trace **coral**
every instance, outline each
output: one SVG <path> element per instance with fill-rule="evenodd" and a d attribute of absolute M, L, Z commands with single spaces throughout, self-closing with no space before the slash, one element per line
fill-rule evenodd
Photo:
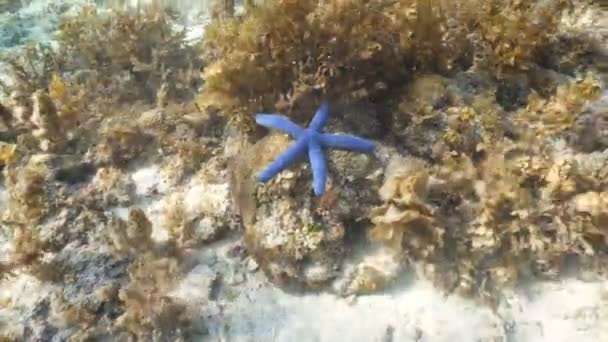
<path fill-rule="evenodd" d="M 131 161 L 141 154 L 145 149 L 150 147 L 150 142 L 152 141 L 152 137 L 136 127 L 116 126 L 107 128 L 107 130 L 102 130 L 101 139 L 91 152 L 90 158 L 102 164 L 116 165 L 120 167 L 125 167 Z"/>
<path fill-rule="evenodd" d="M 48 171 L 44 165 L 44 156 L 37 158 L 33 157 L 20 164 L 15 164 L 4 169 L 4 175 L 9 194 L 9 209 L 4 213 L 9 216 L 4 220 L 26 225 L 34 225 L 38 223 L 48 211 L 49 202 L 47 197 L 48 193 L 46 188 L 48 179 Z"/>
<path fill-rule="evenodd" d="M 165 153 L 171 156 L 165 165 L 164 171 L 165 170 L 169 178 L 177 184 L 182 180 L 188 176 L 190 176 L 198 170 L 204 161 L 208 160 L 211 154 L 211 146 L 205 146 L 193 141 L 185 141 L 181 139 L 167 138 L 161 142 Z"/>
<path fill-rule="evenodd" d="M 185 305 L 166 295 L 173 286 L 171 279 L 177 279 L 181 273 L 177 260 L 170 258 L 157 258 L 143 256 L 137 261 L 133 263 L 129 270 L 130 277 L 130 283 L 119 290 L 118 297 L 125 307 L 125 312 L 117 318 L 116 325 L 136 337 L 145 339 L 154 337 L 162 339 L 174 338 L 178 335 L 185 335 L 189 333 L 188 329 L 192 322 L 192 314 L 188 312 Z"/>
<path fill-rule="evenodd" d="M 62 150 L 66 138 L 64 135 L 64 131 L 60 125 L 61 123 L 54 103 L 48 95 L 38 90 L 32 96 L 32 114 L 30 119 L 32 123 L 36 128 L 32 133 L 36 138 L 40 140 L 40 149 L 45 152 Z"/>
<path fill-rule="evenodd" d="M 152 228 L 152 224 L 141 209 L 137 208 L 131 208 L 129 211 L 129 216 L 127 222 L 119 218 L 113 218 L 110 231 L 108 232 L 110 240 L 115 250 L 120 253 L 134 253 L 148 251 L 154 244 L 151 238 Z"/>
<path fill-rule="evenodd" d="M 40 44 L 31 44 L 22 49 L 3 53 L 0 62 L 11 82 L 0 83 L 0 90 L 9 97 L 7 101 L 2 101 L 15 119 L 6 125 L 18 128 L 16 135 L 27 141 L 27 146 L 33 148 L 36 140 L 40 140 L 42 151 L 57 152 L 67 149 L 77 153 L 84 153 L 99 141 L 110 137 L 110 141 L 101 144 L 98 158 L 101 163 L 109 162 L 122 164 L 135 156 L 120 156 L 129 152 L 112 145 L 111 139 L 126 139 L 128 128 L 119 133 L 111 129 L 98 131 L 100 117 L 117 116 L 129 123 L 128 127 L 133 126 L 131 102 L 136 103 L 139 110 L 143 107 L 149 110 L 152 104 L 160 109 L 171 108 L 172 103 L 191 99 L 198 84 L 199 77 L 197 71 L 199 60 L 193 53 L 193 48 L 186 43 L 184 33 L 175 31 L 171 16 L 161 9 L 148 7 L 136 13 L 121 11 L 101 12 L 93 6 L 87 5 L 82 7 L 75 13 L 66 14 L 61 20 L 55 46 Z M 34 138 L 29 136 L 30 130 Z"/>
<path fill-rule="evenodd" d="M 52 100 L 56 108 L 63 128 L 68 131 L 77 127 L 82 117 L 82 113 L 80 113 L 86 109 L 86 92 L 74 82 L 70 82 L 63 79 L 55 72 L 52 77 L 47 89 L 48 95 Z"/>
<path fill-rule="evenodd" d="M 184 271 L 181 252 L 170 246 L 160 245 L 154 242 L 151 237 L 152 231 L 151 223 L 141 208 L 130 208 L 127 221 L 116 218 L 112 219 L 109 237 L 115 252 L 124 255 L 136 256 L 134 261 L 130 265 L 127 271 L 129 276 L 127 285 L 118 288 L 114 295 L 122 308 L 120 316 L 113 322 L 115 333 L 126 331 L 129 335 L 145 339 L 153 337 L 164 339 L 168 336 L 187 335 L 192 332 L 194 316 L 183 303 L 169 295 L 170 291 L 175 288 Z"/>
<path fill-rule="evenodd" d="M 194 223 L 191 218 L 188 217 L 184 201 L 183 194 L 179 193 L 176 193 L 169 196 L 167 200 L 167 204 L 164 208 L 161 214 L 161 223 L 168 231 L 170 236 L 181 245 L 185 245 L 192 237 L 193 233 L 193 227 Z"/>
<path fill-rule="evenodd" d="M 588 192 L 577 195 L 573 200 L 575 204 L 574 207 L 578 212 L 587 213 L 596 221 L 595 224 L 598 227 L 605 227 L 608 217 L 608 194 L 605 192 Z M 605 231 L 600 234 L 605 235 Z"/>
<path fill-rule="evenodd" d="M 324 102 L 315 114 L 308 128 L 303 130 L 288 119 L 282 116 L 270 114 L 258 114 L 256 117 L 256 122 L 263 126 L 280 130 L 291 135 L 296 141 L 292 146 L 287 149 L 280 155 L 265 169 L 258 176 L 258 180 L 265 182 L 269 180 L 298 159 L 308 150 L 313 176 L 313 187 L 315 195 L 320 196 L 325 192 L 327 172 L 327 167 L 323 150 L 328 148 L 349 150 L 370 153 L 374 151 L 374 145 L 364 139 L 352 136 L 322 133 L 322 129 L 329 117 L 329 104 Z"/>
<path fill-rule="evenodd" d="M 223 1 L 196 53 L 170 14 L 159 8 L 101 12 L 88 5 L 62 19 L 56 46 L 30 45 L 20 53 L 4 51 L 1 64 L 13 81 L 0 84 L 0 163 L 8 196 L 2 217 L 11 246 L 7 260 L 0 261 L 0 278 L 23 269 L 52 290 L 24 320 L 25 339 L 140 340 L 192 339 L 211 299 L 231 297 L 250 273 L 260 271 L 283 289 L 301 288 L 330 291 L 347 297 L 385 290 L 412 269 L 446 290 L 496 303 L 500 292 L 526 276 L 554 279 L 573 261 L 597 273 L 606 266 L 607 180 L 605 77 L 597 63 L 598 36 L 578 21 L 570 1 L 432 1 L 428 0 L 316 1 L 281 0 L 248 2 L 243 14 L 235 12 L 233 1 Z M 254 128 L 254 113 L 284 113 L 285 117 L 258 115 L 259 124 L 309 138 L 310 132 L 298 126 L 311 121 L 310 129 L 349 133 L 375 141 L 363 154 L 328 149 L 323 156 L 326 175 L 305 177 L 311 167 L 306 162 L 265 174 L 274 181 L 258 182 L 256 178 L 292 142 L 288 136 Z M 196 300 L 180 285 L 196 280 Z M 331 98 L 331 116 L 316 106 Z M 238 240 L 224 255 L 226 237 Z M 311 186 L 319 196 L 310 196 Z"/>
<path fill-rule="evenodd" d="M 123 172 L 117 168 L 111 167 L 99 167 L 88 185 L 82 189 L 81 196 L 83 202 L 90 200 L 106 206 L 113 206 L 128 205 L 132 200 L 135 187 L 130 178 Z"/>
<path fill-rule="evenodd" d="M 370 212 L 371 224 L 368 237 L 382 242 L 414 264 L 417 270 L 447 290 L 477 297 L 495 304 L 497 292 L 506 287 L 514 285 L 519 278 L 531 274 L 544 278 L 555 278 L 563 270 L 565 259 L 575 257 L 582 263 L 588 255 L 597 255 L 605 250 L 605 233 L 601 227 L 606 217 L 603 208 L 605 183 L 602 179 L 607 171 L 605 154 L 584 155 L 546 143 L 538 143 L 539 137 L 522 136 L 521 141 L 511 142 L 507 140 L 484 147 L 483 157 L 475 162 L 464 154 L 445 156 L 440 163 L 430 166 L 415 160 L 404 161 L 396 156 L 387 168 L 384 185 L 379 190 L 384 203 Z"/>
<path fill-rule="evenodd" d="M 30 100 L 26 95 L 21 92 L 17 91 L 13 91 L 10 95 L 8 103 L 8 107 L 7 111 L 9 111 L 16 122 L 16 126 L 31 126 L 29 121 L 31 114 L 32 106 Z"/>
<path fill-rule="evenodd" d="M 443 141 L 449 150 L 460 151 L 470 154 L 474 153 L 478 145 L 482 140 L 480 132 L 481 130 L 481 124 L 477 121 L 482 119 L 482 115 L 479 115 L 472 107 L 450 107 L 446 109 L 447 119 L 447 128 L 443 137 Z M 493 133 L 497 134 L 499 130 L 492 130 Z"/>
<path fill-rule="evenodd" d="M 346 276 L 337 281 L 338 293 L 344 296 L 371 294 L 389 288 L 404 271 L 403 265 L 398 253 L 389 248 L 378 248 L 366 253 L 365 257 L 352 267 L 345 267 Z"/>
<path fill-rule="evenodd" d="M 213 0 L 211 6 L 210 10 L 212 18 L 217 19 L 221 17 L 233 17 L 235 9 L 235 0 Z"/>
<path fill-rule="evenodd" d="M 17 11 L 15 10 L 19 9 L 22 5 L 23 7 L 23 2 L 15 0 L 0 0 L 0 13 Z"/>
<path fill-rule="evenodd" d="M 174 120 L 170 117 L 165 109 L 157 107 L 150 110 L 142 113 L 138 120 L 138 125 L 143 129 L 154 130 L 158 130 L 162 132 L 166 132 L 170 130 L 175 124 Z"/>
<path fill-rule="evenodd" d="M 216 182 L 195 176 L 187 185 L 188 191 L 171 193 L 165 200 L 160 213 L 160 222 L 162 227 L 168 231 L 170 237 L 182 248 L 193 248 L 214 241 L 223 236 L 227 230 L 233 228 L 232 216 L 229 210 L 229 193 L 226 184 L 222 182 Z"/>
<path fill-rule="evenodd" d="M 16 160 L 16 150 L 17 146 L 14 144 L 0 143 L 0 160 L 4 166 L 5 165 L 10 164 Z"/>

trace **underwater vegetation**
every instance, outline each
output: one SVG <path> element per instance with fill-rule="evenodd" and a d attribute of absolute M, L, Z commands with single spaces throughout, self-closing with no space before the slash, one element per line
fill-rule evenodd
<path fill-rule="evenodd" d="M 465 0 L 278 0 L 246 2 L 242 13 L 236 13 L 233 1 L 215 1 L 210 21 L 201 40 L 189 45 L 172 12 L 159 5 L 132 11 L 98 9 L 88 5 L 62 18 L 54 44 L 36 43 L 1 53 L 0 66 L 9 79 L 0 81 L 0 167 L 8 197 L 1 223 L 12 245 L 8 258 L 0 262 L 1 277 L 22 271 L 63 288 L 39 306 L 61 318 L 61 328 L 46 322 L 44 330 L 25 327 L 16 335 L 42 339 L 60 332 L 83 339 L 162 339 L 169 336 L 187 339 L 204 332 L 200 309 L 170 295 L 196 264 L 194 252 L 231 233 L 243 239 L 243 251 L 268 278 L 283 288 L 320 289 L 346 296 L 385 290 L 402 273 L 412 271 L 431 280 L 442 289 L 496 304 L 501 292 L 529 276 L 553 280 L 575 263 L 584 274 L 605 274 L 608 257 L 608 98 L 604 47 L 608 41 L 608 30 L 597 30 L 593 21 L 603 14 L 587 1 Z M 130 176 L 140 165 L 161 165 L 165 190 L 142 195 Z M 161 216 L 153 218 L 138 207 L 161 197 Z M 313 177 L 306 163 L 289 163 L 309 152 Z M 164 242 L 153 239 L 155 228 L 167 233 Z M 112 214 L 111 208 L 128 208 L 125 218 Z M 364 247 L 359 260 L 352 251 Z M 256 123 L 280 132 L 258 129 Z M 345 260 L 356 265 L 346 269 Z"/>
<path fill-rule="evenodd" d="M 206 84 L 198 101 L 200 108 L 217 107 L 240 121 L 252 122 L 251 112 L 264 112 L 276 108 L 289 113 L 309 112 L 312 102 L 320 96 L 387 101 L 394 93 L 396 88 L 408 84 L 415 73 L 432 72 L 447 76 L 469 69 L 484 70 L 498 76 L 510 72 L 529 69 L 539 62 L 561 64 L 567 61 L 545 61 L 539 56 L 559 42 L 556 35 L 562 14 L 578 5 L 579 1 L 436 1 L 426 0 L 396 1 L 384 0 L 362 1 L 286 1 L 262 1 L 256 6 L 247 7 L 247 15 L 219 20 L 209 27 L 201 48 L 209 64 L 202 73 Z"/>
<path fill-rule="evenodd" d="M 183 270 L 179 251 L 150 239 L 151 224 L 145 213 L 133 205 L 134 187 L 127 171 L 134 161 L 158 158 L 151 150 L 165 149 L 165 158 L 172 159 L 170 174 L 178 178 L 196 171 L 215 143 L 183 139 L 206 120 L 190 119 L 188 102 L 197 91 L 199 60 L 180 32 L 173 29 L 174 20 L 168 12 L 149 8 L 136 13 L 124 11 L 102 11 L 92 6 L 83 6 L 75 12 L 62 17 L 54 45 L 34 42 L 19 49 L 4 50 L 0 59 L 0 65 L 7 76 L 1 84 L 2 181 L 9 195 L 2 217 L 2 227 L 11 242 L 10 254 L 2 260 L 2 276 L 8 278 L 23 271 L 45 282 L 65 285 L 38 305 L 51 305 L 51 312 L 58 314 L 59 322 L 28 320 L 25 325 L 18 323 L 13 331 L 3 330 L 9 340 L 46 339 L 58 333 L 59 326 L 75 339 L 100 338 L 123 339 L 186 335 L 192 332 L 189 317 L 193 317 L 177 299 L 167 297 Z M 130 211 L 127 219 L 111 216 L 102 209 L 125 205 Z M 212 124 L 203 129 L 208 140 L 213 139 Z"/>
<path fill-rule="evenodd" d="M 337 170 L 331 180 L 332 187 L 317 204 L 301 199 L 300 167 L 282 173 L 266 187 L 256 187 L 250 180 L 255 171 L 277 155 L 285 140 L 268 135 L 245 153 L 262 157 L 244 157 L 234 165 L 235 200 L 245 220 L 249 246 L 271 278 L 287 279 L 317 287 L 319 278 L 333 279 L 337 274 L 321 272 L 311 279 L 308 273 L 333 267 L 319 256 L 333 253 L 322 242 L 325 233 L 311 232 L 310 239 L 285 240 L 270 227 L 269 217 L 277 217 L 285 234 L 297 236 L 310 224 L 332 230 L 339 223 L 366 218 L 370 224 L 369 239 L 383 243 L 409 264 L 444 288 L 492 301 L 496 290 L 515 283 L 520 276 L 559 274 L 571 256 L 603 255 L 606 247 L 591 243 L 585 213 L 572 214 L 574 204 L 551 190 L 566 176 L 552 174 L 565 160 L 578 166 L 566 171 L 588 180 L 573 187 L 571 195 L 604 189 L 605 145 L 590 123 L 606 112 L 590 108 L 603 94 L 601 76 L 596 66 L 605 37 L 572 24 L 592 4 L 576 1 L 311 1 L 260 1 L 247 7 L 243 16 L 226 15 L 211 23 L 201 45 L 206 64 L 202 74 L 205 85 L 197 100 L 198 108 L 220 113 L 245 131 L 253 129 L 254 113 L 282 111 L 296 122 L 305 122 L 326 97 L 340 99 L 332 126 L 375 139 L 388 156 L 371 167 L 383 169 L 383 179 L 364 180 Z M 367 215 L 344 219 L 342 207 Z M 291 266 L 272 260 L 293 254 Z M 337 168 L 340 162 L 330 155 L 329 164 Z M 376 194 L 358 190 L 380 189 Z M 314 211 L 325 213 L 315 219 Z"/>

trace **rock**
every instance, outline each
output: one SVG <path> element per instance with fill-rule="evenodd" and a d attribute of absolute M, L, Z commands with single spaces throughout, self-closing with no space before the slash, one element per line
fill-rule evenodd
<path fill-rule="evenodd" d="M 572 132 L 571 140 L 574 145 L 582 151 L 587 153 L 595 151 L 600 151 L 608 147 L 608 90 L 600 98 L 600 99 L 590 104 L 577 119 Z"/>
<path fill-rule="evenodd" d="M 143 129 L 153 130 L 162 132 L 170 130 L 174 125 L 175 123 L 171 121 L 166 112 L 163 108 L 155 108 L 150 110 L 143 112 L 137 120 L 137 124 Z"/>
<path fill-rule="evenodd" d="M 213 290 L 214 284 L 218 278 L 218 272 L 209 266 L 201 264 L 195 267 L 189 272 L 172 293 L 176 297 L 186 300 L 194 300 L 202 304 L 208 302 Z"/>
<path fill-rule="evenodd" d="M 52 171 L 52 177 L 57 181 L 67 183 L 68 185 L 72 185 L 83 182 L 92 177 L 96 171 L 96 167 L 92 164 L 85 161 L 79 158 L 71 157 L 73 158 L 63 158 L 60 165 Z"/>
<path fill-rule="evenodd" d="M 518 75 L 501 80 L 496 91 L 496 101 L 505 111 L 512 111 L 522 107 L 527 104 L 528 95 L 530 94 L 530 85 L 528 79 L 525 75 Z"/>
<path fill-rule="evenodd" d="M 321 198 L 316 198 L 312 195 L 310 170 L 306 163 L 295 165 L 264 184 L 256 182 L 255 175 L 272 160 L 292 141 L 284 135 L 270 134 L 242 152 L 232 165 L 232 195 L 245 228 L 245 242 L 249 253 L 271 280 L 281 285 L 297 285 L 312 288 L 322 288 L 335 277 L 344 257 L 344 239 L 349 223 L 363 217 L 377 198 L 372 181 L 366 177 L 381 165 L 373 157 L 347 152 L 330 152 L 329 157 L 331 186 Z"/>
<path fill-rule="evenodd" d="M 254 272 L 258 270 L 259 266 L 257 262 L 252 258 L 249 258 L 246 263 L 247 270 L 250 272 Z"/>
<path fill-rule="evenodd" d="M 214 241 L 234 225 L 230 211 L 229 185 L 220 180 L 216 183 L 195 177 L 188 183 L 186 193 L 176 192 L 164 199 L 161 211 L 162 223 L 165 228 L 169 230 L 171 235 L 177 238 L 180 242 L 190 245 L 197 245 Z"/>
<path fill-rule="evenodd" d="M 495 87 L 492 77 L 489 73 L 473 72 L 461 72 L 456 75 L 455 74 L 454 83 L 458 92 L 460 96 L 473 96 L 481 94 Z"/>

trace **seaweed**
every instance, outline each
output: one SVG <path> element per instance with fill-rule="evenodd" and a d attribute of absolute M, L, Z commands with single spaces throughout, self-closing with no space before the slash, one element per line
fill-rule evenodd
<path fill-rule="evenodd" d="M 83 103 L 99 103 L 108 98 L 114 103 L 129 100 L 154 102 L 158 100 L 162 103 L 166 99 L 157 99 L 159 95 L 183 100 L 193 96 L 192 85 L 196 84 L 198 76 L 191 71 L 197 68 L 198 59 L 186 43 L 183 31 L 176 31 L 172 25 L 172 17 L 165 11 L 147 7 L 139 12 L 115 11 L 103 14 L 93 6 L 83 6 L 78 13 L 64 15 L 60 21 L 56 47 L 37 43 L 26 47 L 23 52 L 7 52 L 0 58 L 14 84 L 0 84 L 0 90 L 7 94 L 17 91 L 27 94 L 43 89 L 51 92 L 54 99 L 64 103 L 66 110 L 72 112 L 84 109 Z"/>
<path fill-rule="evenodd" d="M 165 84 L 169 86 L 170 96 L 189 95 L 180 93 L 179 84 L 190 82 L 186 71 L 196 62 L 195 56 L 188 51 L 183 31 L 176 31 L 171 25 L 172 19 L 167 12 L 147 7 L 139 12 L 112 11 L 108 14 L 100 13 L 94 6 L 85 6 L 78 14 L 65 16 L 60 25 L 58 39 L 60 46 L 58 50 L 72 62 L 70 66 L 74 69 L 85 70 L 78 73 L 84 76 L 83 72 L 90 71 L 99 86 L 115 83 L 122 77 L 126 82 L 117 85 L 120 89 L 106 89 L 105 93 L 114 96 L 124 96 L 123 99 L 155 99 L 158 90 Z M 71 69 L 67 68 L 63 72 Z"/>
<path fill-rule="evenodd" d="M 240 16 L 218 17 L 209 27 L 201 44 L 201 50 L 207 64 L 203 71 L 204 87 L 197 101 L 201 110 L 220 111 L 246 128 L 251 128 L 253 112 L 280 110 L 294 116 L 299 111 L 308 111 L 323 98 L 366 98 L 376 102 L 389 101 L 389 96 L 421 73 L 432 72 L 448 76 L 467 70 L 487 70 L 498 78 L 514 72 L 526 71 L 543 60 L 539 52 L 555 43 L 561 17 L 578 2 L 569 0 L 557 1 L 516 1 L 504 0 L 482 1 L 383 0 L 363 1 L 282 1 L 260 1 Z"/>
<path fill-rule="evenodd" d="M 27 94 L 32 94 L 35 90 L 46 89 L 49 84 L 54 73 L 60 70 L 64 67 L 64 61 L 60 54 L 57 54 L 50 44 L 34 42 L 26 45 L 23 49 L 17 50 L 8 50 L 0 55 L 0 65 L 12 81 L 11 84 L 0 82 L 0 92 L 9 95 L 16 92 Z"/>
<path fill-rule="evenodd" d="M 217 108 L 246 127 L 252 123 L 252 113 L 256 111 L 271 111 L 279 100 L 286 102 L 288 109 L 315 107 L 315 98 L 330 92 L 336 96 L 340 94 L 357 96 L 357 92 L 363 93 L 376 89 L 381 92 L 386 89 L 386 83 L 404 76 L 406 71 L 399 67 L 404 57 L 400 52 L 398 34 L 401 25 L 389 15 L 397 10 L 394 2 L 379 0 L 372 1 L 332 2 L 283 0 L 285 1 L 265 1 L 247 11 L 244 16 L 218 20 L 209 26 L 200 47 L 208 64 L 203 71 L 205 86 L 197 102 L 202 110 Z"/>

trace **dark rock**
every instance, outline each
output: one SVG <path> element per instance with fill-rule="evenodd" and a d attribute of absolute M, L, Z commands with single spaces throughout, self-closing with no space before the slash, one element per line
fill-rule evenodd
<path fill-rule="evenodd" d="M 522 75 L 507 78 L 499 81 L 498 87 L 496 91 L 496 102 L 506 111 L 513 111 L 526 105 L 527 105 L 527 100 L 530 93 L 530 85 L 527 77 Z"/>

